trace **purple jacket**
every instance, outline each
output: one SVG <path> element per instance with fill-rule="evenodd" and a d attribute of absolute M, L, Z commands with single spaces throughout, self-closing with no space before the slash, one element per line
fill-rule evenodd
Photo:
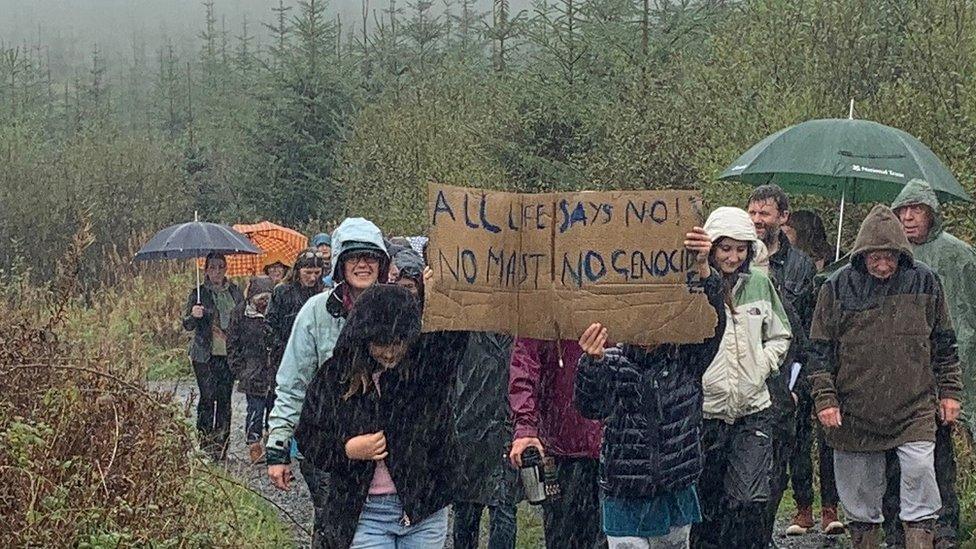
<path fill-rule="evenodd" d="M 511 362 L 509 385 L 509 401 L 514 417 L 515 424 L 513 438 L 539 437 L 547 454 L 562 457 L 582 457 L 598 459 L 602 435 L 602 422 L 582 418 L 574 403 L 574 386 L 578 364 L 583 351 L 577 342 L 569 340 L 547 341 L 525 338 L 516 338 Z"/>

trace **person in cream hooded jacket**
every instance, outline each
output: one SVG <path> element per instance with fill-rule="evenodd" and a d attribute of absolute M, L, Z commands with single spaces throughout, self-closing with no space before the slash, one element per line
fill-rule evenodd
<path fill-rule="evenodd" d="M 771 399 L 765 382 L 768 377 L 777 374 L 790 345 L 791 329 L 785 310 L 770 278 L 752 264 L 761 251 L 754 226 L 747 213 L 739 208 L 720 207 L 710 215 L 704 227 L 714 243 L 709 262 L 723 276 L 727 322 L 719 350 L 703 377 L 703 407 L 702 438 L 705 460 L 700 486 L 704 520 L 692 530 L 692 545 L 696 547 L 728 547 L 759 548 L 765 545 L 763 531 L 764 506 L 769 497 L 769 480 L 772 452 L 769 430 Z"/>

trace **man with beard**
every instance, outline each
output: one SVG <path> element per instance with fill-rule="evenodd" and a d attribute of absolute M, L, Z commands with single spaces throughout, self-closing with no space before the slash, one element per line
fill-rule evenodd
<path fill-rule="evenodd" d="M 770 495 L 765 523 L 767 542 L 771 541 L 777 509 L 788 482 L 787 470 L 795 440 L 797 422 L 810 422 L 809 413 L 809 395 L 799 386 L 791 387 L 793 364 L 805 364 L 804 346 L 810 326 L 814 305 L 813 281 L 817 270 L 813 260 L 791 244 L 781 228 L 789 219 L 789 198 L 778 185 L 764 185 L 756 188 L 750 197 L 747 210 L 759 237 L 768 249 L 770 276 L 781 297 L 791 324 L 794 328 L 794 335 L 788 355 L 781 367 L 780 375 L 769 377 L 766 382 L 772 401 L 773 420 L 772 424 L 773 462 L 770 477 Z M 837 520 L 835 507 L 822 510 L 825 531 L 839 534 L 843 527 Z M 812 508 L 797 509 L 807 527 L 812 526 Z M 803 417 L 795 418 L 797 403 L 802 397 L 801 410 L 807 410 Z"/>

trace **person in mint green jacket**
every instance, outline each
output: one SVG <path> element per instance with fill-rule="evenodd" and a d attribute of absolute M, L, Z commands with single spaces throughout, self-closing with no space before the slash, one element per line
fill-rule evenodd
<path fill-rule="evenodd" d="M 290 463 L 290 442 L 300 416 L 307 386 L 319 367 L 331 357 L 340 332 L 353 303 L 364 290 L 376 283 L 387 279 L 390 261 L 380 229 L 364 218 L 347 218 L 333 231 L 331 264 L 335 287 L 310 298 L 301 309 L 296 318 L 277 373 L 276 401 L 269 418 L 269 432 L 266 450 L 269 477 L 275 486 L 287 491 L 293 478 Z M 316 486 L 321 480 L 310 467 L 303 463 L 302 471 L 316 507 L 320 506 L 316 499 Z"/>
<path fill-rule="evenodd" d="M 976 321 L 976 252 L 973 247 L 945 230 L 941 204 L 929 183 L 920 179 L 912 179 L 903 189 L 891 206 L 901 223 L 915 259 L 931 267 L 941 280 L 957 342 L 957 350 L 963 378 L 962 426 L 967 429 L 970 437 L 976 430 Z M 953 425 L 940 419 L 937 426 L 935 448 L 936 474 L 943 506 L 940 512 L 935 531 L 936 547 L 941 543 L 948 547 L 956 545 L 960 523 L 960 507 L 956 489 L 957 467 L 952 439 Z M 902 536 L 898 515 L 898 460 L 889 458 L 889 487 L 885 499 L 885 528 L 889 537 L 889 545 L 898 542 Z"/>
<path fill-rule="evenodd" d="M 771 400 L 766 382 L 767 378 L 777 374 L 790 346 L 792 332 L 788 318 L 776 289 L 769 277 L 753 265 L 760 248 L 756 230 L 748 214 L 739 208 L 721 207 L 712 212 L 704 226 L 713 244 L 709 258 L 711 266 L 722 275 L 727 323 L 716 355 L 702 377 L 703 395 L 701 437 L 704 456 L 704 469 L 699 482 L 703 521 L 692 528 L 692 546 L 703 548 L 731 547 L 765 549 L 765 507 L 770 495 L 770 478 L 773 450 L 770 436 Z"/>

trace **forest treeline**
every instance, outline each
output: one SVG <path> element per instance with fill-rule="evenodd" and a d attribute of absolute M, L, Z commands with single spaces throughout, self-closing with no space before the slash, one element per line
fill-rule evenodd
<path fill-rule="evenodd" d="M 227 222 L 270 220 L 316 231 L 349 214 L 368 216 L 393 235 L 423 233 L 427 181 L 525 191 L 666 187 L 701 188 L 712 204 L 741 204 L 747 190 L 715 180 L 716 173 L 757 140 L 782 127 L 810 118 L 844 117 L 853 98 L 856 116 L 906 129 L 932 148 L 972 193 L 976 174 L 976 0 L 803 0 L 536 0 L 531 9 L 516 11 L 504 0 L 482 13 L 472 0 L 364 0 L 358 22 L 334 18 L 322 0 L 278 1 L 264 19 L 228 29 L 214 0 L 202 2 L 197 43 L 150 47 L 135 39 L 125 60 L 103 54 L 93 41 L 88 67 L 63 75 L 51 70 L 45 44 L 4 44 L 0 55 L 0 267 L 47 274 L 83 219 L 92 221 L 97 243 L 88 252 L 97 255 L 199 211 L 202 218 Z M 976 234 L 976 209 L 957 205 L 948 211 L 951 230 L 970 241 Z M 800 204 L 821 208 L 829 221 L 835 219 L 831 202 L 809 198 Z M 267 35 L 259 48 L 255 35 Z"/>

